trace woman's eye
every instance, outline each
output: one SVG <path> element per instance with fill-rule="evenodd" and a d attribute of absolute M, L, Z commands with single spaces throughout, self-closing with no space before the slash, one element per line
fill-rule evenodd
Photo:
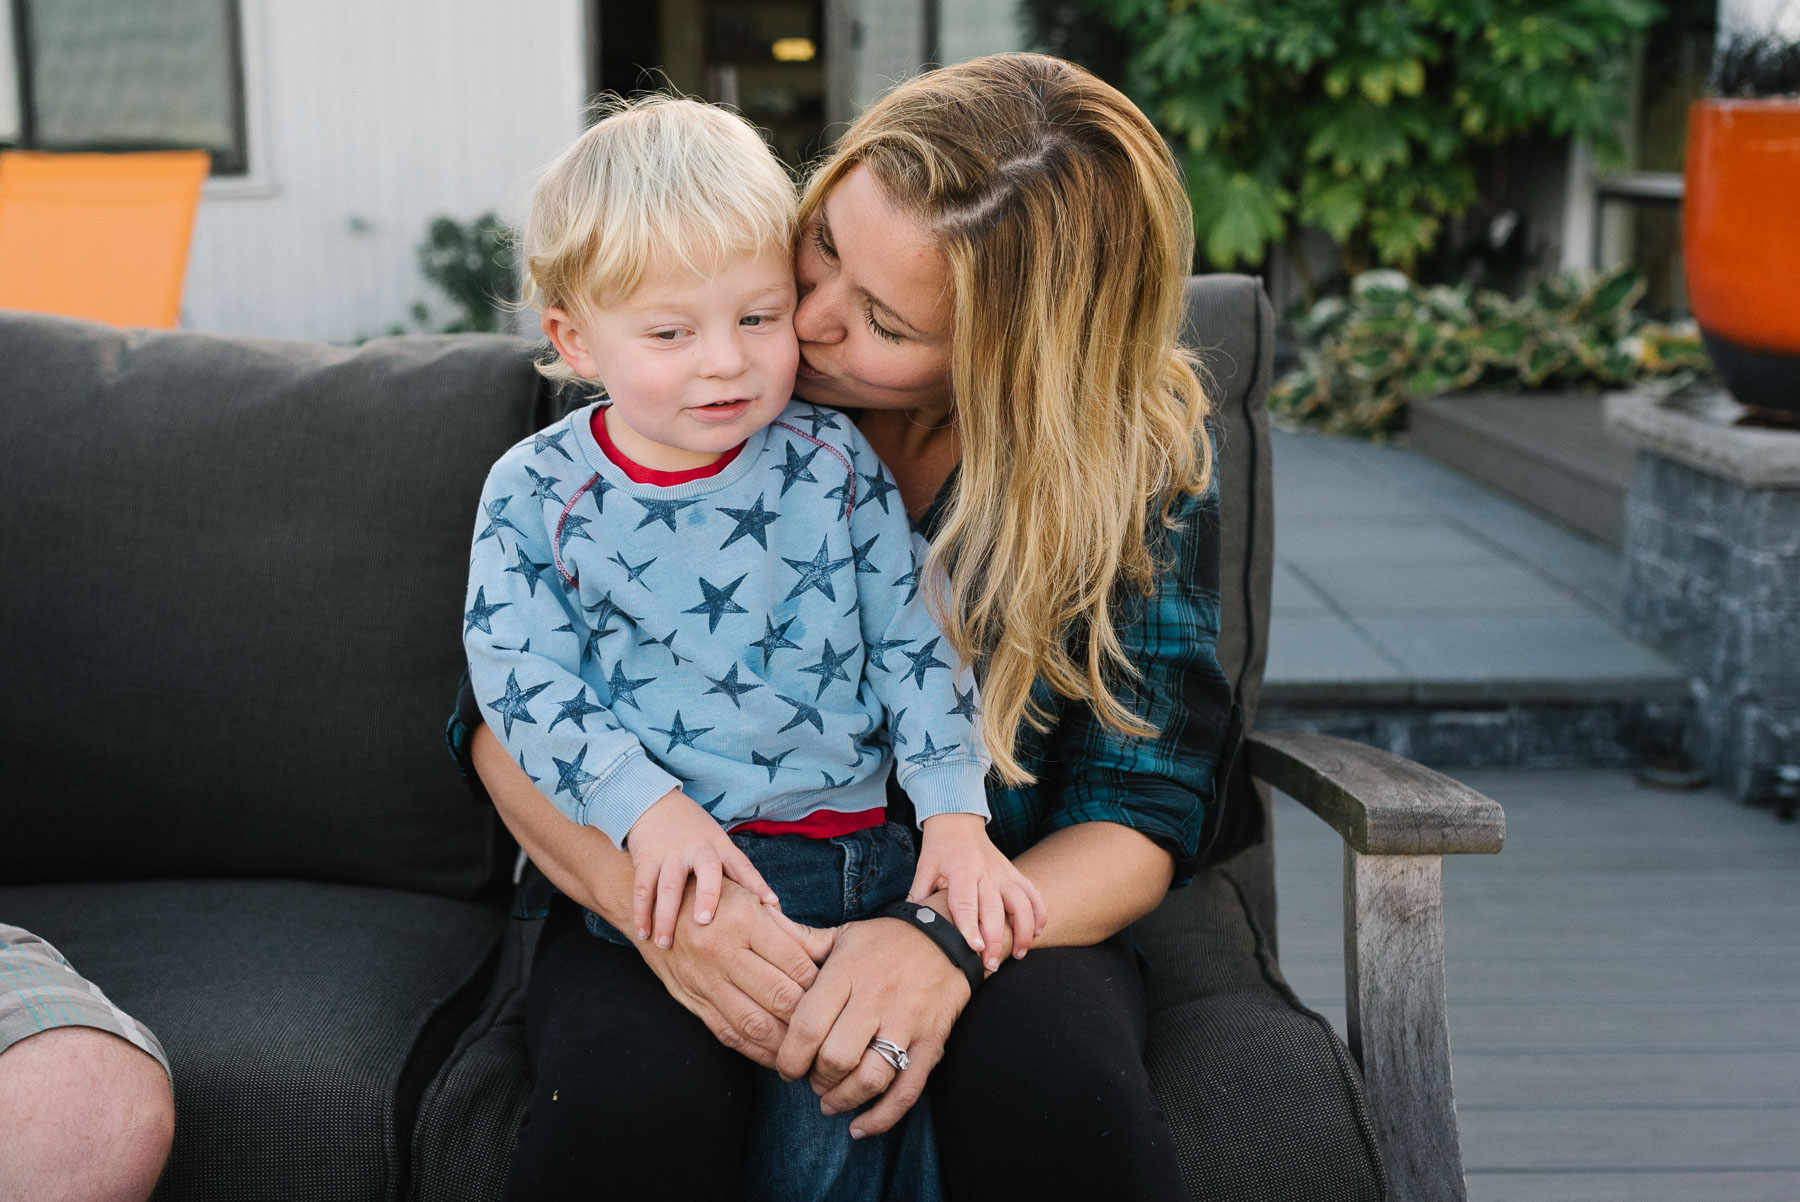
<path fill-rule="evenodd" d="M 881 325 L 875 317 L 872 308 L 865 306 L 864 313 L 865 322 L 871 331 L 877 336 L 888 342 L 897 343 L 902 341 L 902 335 L 888 329 Z"/>
<path fill-rule="evenodd" d="M 826 235 L 823 223 L 812 226 L 811 239 L 816 249 L 824 256 L 831 259 L 836 259 L 835 248 Z"/>

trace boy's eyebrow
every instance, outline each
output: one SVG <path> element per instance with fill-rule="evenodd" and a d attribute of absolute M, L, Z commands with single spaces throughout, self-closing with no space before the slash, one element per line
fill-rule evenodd
<path fill-rule="evenodd" d="M 898 324 L 904 326 L 918 336 L 924 338 L 928 337 L 921 327 L 911 322 L 903 315 L 862 286 L 858 285 L 855 290 L 874 307 L 880 309 Z M 818 210 L 820 226 L 826 242 L 835 246 L 835 241 L 831 236 L 831 225 L 828 212 L 829 200 L 821 200 Z"/>
<path fill-rule="evenodd" d="M 652 317 L 683 313 L 682 307 L 678 304 L 658 302 L 658 303 L 632 307 L 639 316 L 647 319 Z M 787 286 L 779 283 L 772 284 L 749 295 L 747 299 L 751 301 L 760 301 L 765 297 L 784 292 Z"/>

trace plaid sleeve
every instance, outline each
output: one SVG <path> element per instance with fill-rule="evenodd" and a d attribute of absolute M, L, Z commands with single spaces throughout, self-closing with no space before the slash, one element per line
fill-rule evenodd
<path fill-rule="evenodd" d="M 455 707 L 447 721 L 444 734 L 447 750 L 455 762 L 459 773 L 467 783 L 477 800 L 491 804 L 491 800 L 473 765 L 471 747 L 474 732 L 484 723 L 473 689 L 469 672 L 465 669 L 459 681 Z"/>
<path fill-rule="evenodd" d="M 1219 621 L 1219 513 L 1216 487 L 1200 497 L 1183 497 L 1173 509 L 1180 527 L 1167 533 L 1163 545 L 1165 567 L 1155 591 L 1119 621 L 1120 642 L 1141 676 L 1118 691 L 1121 700 L 1159 732 L 1141 739 L 1109 728 L 1084 704 L 1068 704 L 1048 755 L 1058 769 L 1042 778 L 1046 810 L 1039 833 L 1090 821 L 1118 822 L 1145 834 L 1176 857 L 1175 885 L 1187 883 L 1199 863 L 1204 822 L 1215 805 L 1215 772 L 1232 732 L 1232 696 L 1216 655 Z"/>

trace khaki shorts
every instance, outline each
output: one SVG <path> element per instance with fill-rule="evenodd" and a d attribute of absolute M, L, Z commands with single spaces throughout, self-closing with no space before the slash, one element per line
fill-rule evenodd
<path fill-rule="evenodd" d="M 52 945 L 20 928 L 0 923 L 0 1052 L 26 1037 L 57 1027 L 86 1026 L 118 1035 L 155 1058 L 168 1071 L 168 1059 L 158 1039 L 146 1028 L 113 1004 L 98 986 L 80 976 Z"/>

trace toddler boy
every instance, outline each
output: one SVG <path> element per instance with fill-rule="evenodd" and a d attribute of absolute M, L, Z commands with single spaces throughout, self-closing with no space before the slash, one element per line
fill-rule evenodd
<path fill-rule="evenodd" d="M 599 383 L 605 395 L 507 451 L 487 478 L 474 537 L 464 635 L 473 686 L 493 730 L 561 811 L 630 851 L 639 886 L 633 933 L 668 947 L 689 876 L 696 877 L 695 921 L 710 921 L 725 874 L 810 925 L 836 925 L 946 885 L 954 901 L 1005 894 L 1020 950 L 1042 926 L 1042 899 L 986 837 L 985 752 L 973 680 L 933 622 L 920 591 L 922 553 L 889 474 L 845 415 L 790 398 L 798 358 L 792 257 L 795 200 L 789 176 L 742 119 L 698 102 L 659 97 L 622 104 L 552 164 L 534 192 L 524 243 L 526 291 L 557 354 L 545 374 Z M 884 819 L 889 771 L 909 795 L 924 836 L 915 866 L 908 832 Z M 972 915 L 957 925 L 978 952 L 984 946 Z M 597 915 L 590 931 L 623 942 Z"/>

